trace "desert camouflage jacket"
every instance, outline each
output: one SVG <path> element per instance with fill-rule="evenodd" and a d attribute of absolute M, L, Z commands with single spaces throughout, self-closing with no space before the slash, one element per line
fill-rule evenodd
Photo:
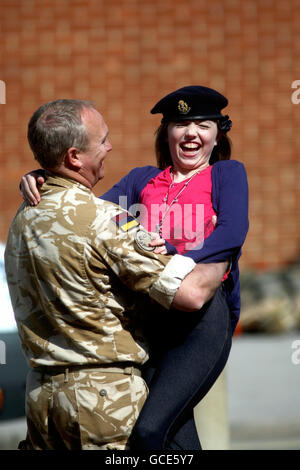
<path fill-rule="evenodd" d="M 142 364 L 148 359 L 147 348 L 139 334 L 135 320 L 150 301 L 149 296 L 168 309 L 182 280 L 196 265 L 191 259 L 177 255 L 173 257 L 156 255 L 143 244 L 143 233 L 137 221 L 117 205 L 96 198 L 90 189 L 75 181 L 50 174 L 42 188 L 42 199 L 38 206 L 32 207 L 24 203 L 19 209 L 11 225 L 8 236 L 5 257 L 7 279 L 18 328 L 25 354 L 32 367 L 104 363 L 127 361 Z M 139 307 L 134 305 L 138 298 Z"/>

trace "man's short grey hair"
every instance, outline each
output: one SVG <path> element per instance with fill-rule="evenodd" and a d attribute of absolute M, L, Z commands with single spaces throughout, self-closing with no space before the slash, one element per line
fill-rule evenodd
<path fill-rule="evenodd" d="M 74 147 L 81 151 L 85 151 L 89 143 L 89 137 L 86 128 L 81 119 L 81 115 L 84 108 L 95 109 L 93 103 L 83 100 L 59 99 L 40 106 L 35 112 L 29 121 L 28 130 L 28 140 L 35 158 L 43 168 L 50 169 L 55 169 L 60 165 L 69 148 Z"/>

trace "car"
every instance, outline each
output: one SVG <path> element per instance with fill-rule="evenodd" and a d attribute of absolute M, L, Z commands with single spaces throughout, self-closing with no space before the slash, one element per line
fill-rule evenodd
<path fill-rule="evenodd" d="M 4 264 L 4 254 L 5 246 L 0 243 L 0 292 L 1 304 L 0 327 L 0 449 L 12 450 L 17 448 L 19 441 L 25 438 L 26 432 L 25 405 L 25 398 L 26 378 L 29 368 L 27 362 L 23 353 L 11 304 L 6 279 Z"/>

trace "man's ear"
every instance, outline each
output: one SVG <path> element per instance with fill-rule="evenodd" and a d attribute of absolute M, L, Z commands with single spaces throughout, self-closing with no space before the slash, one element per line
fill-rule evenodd
<path fill-rule="evenodd" d="M 77 171 L 81 169 L 82 165 L 82 163 L 79 157 L 79 152 L 77 148 L 73 147 L 72 147 L 68 149 L 64 160 L 65 162 L 65 166 L 68 168 L 74 170 L 72 171 Z"/>

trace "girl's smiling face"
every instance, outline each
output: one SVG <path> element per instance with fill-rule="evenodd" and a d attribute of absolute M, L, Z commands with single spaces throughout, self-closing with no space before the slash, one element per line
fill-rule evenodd
<path fill-rule="evenodd" d="M 168 125 L 167 134 L 167 138 L 172 159 L 174 171 L 184 172 L 185 173 L 192 170 L 203 169 L 209 166 L 209 160 L 214 147 L 217 143 L 218 130 L 216 121 L 204 120 L 193 120 L 189 121 L 172 122 Z"/>

